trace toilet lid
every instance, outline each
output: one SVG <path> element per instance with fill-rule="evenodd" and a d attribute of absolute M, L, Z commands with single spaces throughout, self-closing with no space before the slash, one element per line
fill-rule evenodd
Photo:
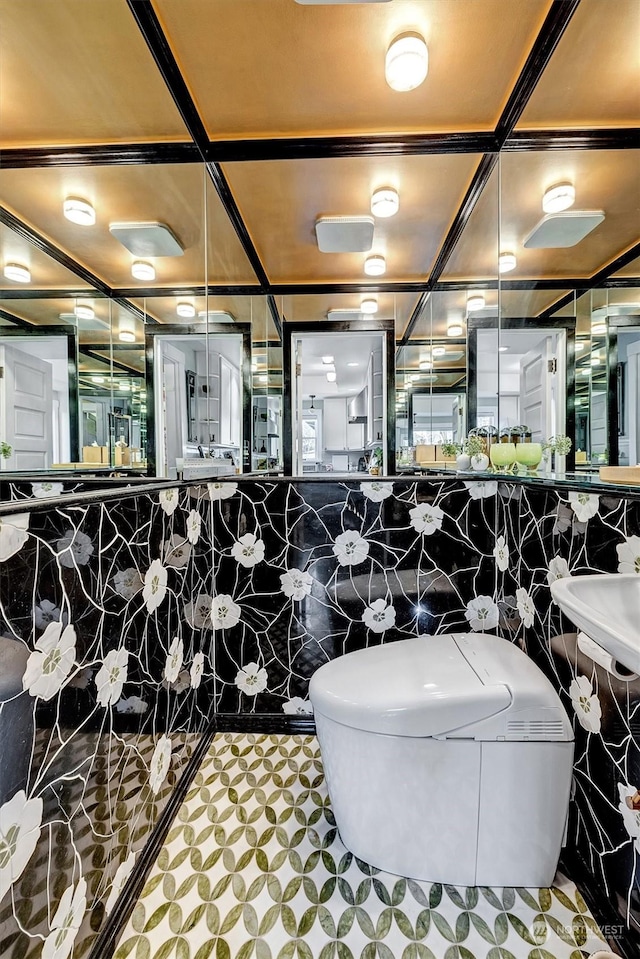
<path fill-rule="evenodd" d="M 484 683 L 460 650 L 451 634 L 419 637 L 352 652 L 323 665 L 311 678 L 309 693 L 315 712 L 348 726 L 377 733 L 413 737 L 442 736 L 454 730 L 495 715 L 510 706 L 512 699 L 508 686 L 501 682 Z"/>

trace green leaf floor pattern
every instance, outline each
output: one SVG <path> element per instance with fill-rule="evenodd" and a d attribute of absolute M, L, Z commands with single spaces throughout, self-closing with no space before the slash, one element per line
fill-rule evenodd
<path fill-rule="evenodd" d="M 597 926 L 575 886 L 562 877 L 553 889 L 458 887 L 404 879 L 380 871 L 355 858 L 340 842 L 328 798 L 317 740 L 308 736 L 224 734 L 217 735 L 179 812 L 115 952 L 114 959 L 310 959 L 581 959 L 604 945 Z"/>

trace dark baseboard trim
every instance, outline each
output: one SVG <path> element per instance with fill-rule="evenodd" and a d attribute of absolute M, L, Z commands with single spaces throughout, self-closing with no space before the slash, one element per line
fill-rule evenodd
<path fill-rule="evenodd" d="M 636 959 L 640 952 L 640 935 L 629 928 L 611 903 L 602 894 L 602 890 L 595 887 L 592 875 L 580 857 L 576 853 L 572 853 L 564 849 L 560 861 L 560 868 L 576 885 L 611 948 L 625 959 Z"/>
<path fill-rule="evenodd" d="M 213 721 L 215 732 L 230 732 L 264 734 L 268 735 L 277 734 L 288 734 L 311 735 L 315 734 L 315 722 L 311 716 L 291 715 L 268 713 L 241 714 L 229 713 L 223 713 L 217 715 Z"/>

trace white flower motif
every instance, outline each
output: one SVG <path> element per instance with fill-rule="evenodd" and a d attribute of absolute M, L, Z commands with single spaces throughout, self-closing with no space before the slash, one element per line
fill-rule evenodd
<path fill-rule="evenodd" d="M 189 671 L 186 669 L 181 669 L 176 679 L 170 682 L 165 678 L 163 681 L 163 686 L 178 694 L 180 694 L 191 688 L 190 675 Z"/>
<path fill-rule="evenodd" d="M 159 502 L 165 514 L 172 515 L 175 511 L 178 505 L 179 495 L 179 488 L 168 488 L 159 492 Z"/>
<path fill-rule="evenodd" d="M 235 603 L 230 595 L 226 594 L 219 594 L 213 598 L 211 606 L 211 617 L 213 622 L 214 628 L 219 629 L 231 628 L 239 622 L 241 614 L 241 609 L 239 605 Z"/>
<path fill-rule="evenodd" d="M 62 538 L 57 541 L 56 546 L 58 553 L 58 560 L 61 566 L 68 568 L 73 568 L 77 565 L 86 565 L 94 551 L 94 547 L 90 538 L 87 534 L 75 529 L 69 529 Z"/>
<path fill-rule="evenodd" d="M 492 629 L 497 627 L 499 620 L 499 608 L 492 598 L 485 595 L 477 597 L 469 602 L 466 607 L 465 616 L 469 623 L 473 631 L 483 631 L 486 629 Z"/>
<path fill-rule="evenodd" d="M 464 481 L 464 485 L 469 492 L 471 499 L 477 500 L 490 497 L 496 495 L 498 489 L 498 485 L 497 481 Z"/>
<path fill-rule="evenodd" d="M 247 533 L 241 537 L 233 545 L 231 552 L 235 560 L 243 566 L 248 568 L 253 566 L 263 560 L 265 552 L 264 542 L 251 533 Z"/>
<path fill-rule="evenodd" d="M 376 633 L 382 633 L 395 624 L 396 614 L 393 604 L 388 605 L 384 599 L 378 599 L 366 608 L 362 615 L 362 620 L 369 629 Z"/>
<path fill-rule="evenodd" d="M 290 715 L 313 715 L 313 706 L 309 700 L 304 700 L 300 697 L 294 697 L 283 704 L 282 708 L 284 713 Z"/>
<path fill-rule="evenodd" d="M 96 675 L 95 680 L 98 692 L 97 700 L 100 705 L 107 707 L 116 703 L 120 698 L 128 673 L 128 663 L 129 653 L 122 647 L 117 650 L 110 650 L 106 655 L 102 665 Z"/>
<path fill-rule="evenodd" d="M 192 547 L 188 540 L 178 534 L 173 534 L 170 539 L 164 542 L 164 561 L 165 565 L 173 568 L 184 568 L 188 563 L 192 553 Z"/>
<path fill-rule="evenodd" d="M 168 773 L 171 760 L 171 741 L 167 735 L 164 734 L 160 736 L 151 759 L 149 775 L 149 784 L 153 793 L 157 794 Z"/>
<path fill-rule="evenodd" d="M 25 791 L 20 789 L 9 801 L 0 806 L 0 902 L 14 882 L 18 880 L 32 855 L 38 842 L 42 822 L 43 802 L 41 798 L 27 799 Z"/>
<path fill-rule="evenodd" d="M 156 559 L 152 563 L 145 576 L 144 582 L 143 595 L 149 614 L 159 607 L 165 597 L 168 577 L 167 570 L 163 566 L 160 560 Z"/>
<path fill-rule="evenodd" d="M 504 571 L 508 570 L 509 560 L 509 550 L 505 538 L 502 536 L 498 536 L 493 552 L 494 557 L 499 570 Z"/>
<path fill-rule="evenodd" d="M 313 578 L 308 572 L 295 569 L 291 569 L 280 575 L 281 587 L 281 591 L 289 598 L 296 600 L 301 600 L 311 593 Z"/>
<path fill-rule="evenodd" d="M 556 557 L 549 562 L 547 577 L 547 581 L 549 585 L 559 579 L 571 576 L 571 575 L 567 561 L 561 557 Z"/>
<path fill-rule="evenodd" d="M 197 652 L 194 657 L 190 670 L 190 684 L 193 689 L 197 689 L 200 685 L 204 671 L 205 659 L 203 652 Z"/>
<path fill-rule="evenodd" d="M 601 707 L 598 697 L 593 691 L 591 681 L 585 676 L 579 676 L 570 683 L 569 694 L 580 725 L 588 731 L 594 733 L 599 733 L 601 726 Z"/>
<path fill-rule="evenodd" d="M 85 879 L 81 877 L 76 886 L 69 886 L 63 894 L 51 924 L 51 930 L 44 943 L 40 959 L 67 959 L 71 951 L 86 910 L 86 894 L 87 888 Z"/>
<path fill-rule="evenodd" d="M 34 651 L 30 654 L 22 681 L 24 690 L 28 690 L 31 695 L 48 701 L 60 691 L 73 666 L 76 654 L 76 634 L 72 625 L 63 628 L 63 624 L 58 621 L 49 624 L 40 638 L 36 641 Z"/>
<path fill-rule="evenodd" d="M 256 662 L 250 662 L 239 670 L 235 678 L 235 683 L 240 690 L 248 695 L 255 695 L 263 691 L 267 686 L 268 677 L 266 669 L 260 668 Z"/>
<path fill-rule="evenodd" d="M 199 593 L 195 600 L 184 605 L 184 615 L 186 620 L 192 628 L 196 629 L 211 628 L 212 624 L 211 618 L 213 598 L 208 594 L 204 593 Z"/>
<path fill-rule="evenodd" d="M 373 502 L 381 502 L 388 497 L 392 495 L 393 491 L 393 483 L 371 482 L 364 482 L 360 484 L 360 491 L 369 499 Z"/>
<path fill-rule="evenodd" d="M 569 502 L 579 522 L 586 522 L 598 513 L 599 505 L 599 496 L 580 491 L 571 491 L 568 496 Z"/>
<path fill-rule="evenodd" d="M 38 629 L 45 629 L 47 625 L 53 622 L 59 622 L 62 618 L 61 610 L 53 603 L 47 600 L 42 600 L 34 609 L 34 616 L 35 624 Z"/>
<path fill-rule="evenodd" d="M 616 545 L 618 556 L 618 572 L 623 573 L 633 573 L 640 574 L 640 536 L 626 537 L 625 543 Z"/>
<path fill-rule="evenodd" d="M 4 562 L 18 552 L 28 539 L 28 529 L 30 514 L 24 513 L 22 514 L 15 514 L 0 518 L 0 562 Z"/>
<path fill-rule="evenodd" d="M 183 664 L 184 656 L 184 646 L 182 641 L 177 635 L 171 643 L 167 657 L 164 670 L 164 678 L 170 683 L 174 683 L 177 679 Z"/>
<path fill-rule="evenodd" d="M 209 498 L 213 501 L 227 499 L 233 496 L 238 488 L 238 484 L 234 482 L 215 482 L 207 484 Z"/>
<path fill-rule="evenodd" d="M 188 515 L 186 524 L 188 541 L 192 544 L 197 544 L 200 535 L 201 525 L 201 518 L 199 513 L 195 510 L 191 510 Z"/>
<path fill-rule="evenodd" d="M 626 786 L 618 782 L 618 788 L 620 800 L 618 808 L 623 818 L 624 825 L 630 837 L 634 839 L 636 849 L 640 854 L 640 807 L 636 808 L 637 804 L 634 800 L 640 790 L 639 788 L 632 786 Z"/>
<path fill-rule="evenodd" d="M 533 625 L 535 616 L 535 606 L 532 598 L 525 588 L 516 588 L 516 594 L 517 608 L 525 628 L 529 628 Z"/>
<path fill-rule="evenodd" d="M 124 861 L 118 867 L 113 879 L 110 892 L 105 904 L 105 914 L 109 915 L 113 908 L 132 871 L 135 864 L 136 856 L 136 852 L 131 852 Z"/>
<path fill-rule="evenodd" d="M 339 565 L 344 566 L 358 565 L 364 561 L 368 555 L 369 551 L 369 543 L 355 531 L 347 531 L 338 535 L 335 540 L 335 544 L 332 549 L 338 560 Z"/>
<path fill-rule="evenodd" d="M 127 601 L 133 598 L 143 587 L 143 580 L 138 570 L 134 566 L 123 570 L 118 571 L 113 578 L 113 589 Z"/>
<path fill-rule="evenodd" d="M 122 714 L 142 714 L 146 712 L 148 708 L 148 704 L 139 697 L 135 695 L 127 698 L 122 699 L 117 702 L 115 707 L 116 711 Z"/>
<path fill-rule="evenodd" d="M 411 524 L 416 531 L 425 535 L 430 535 L 442 527 L 443 519 L 445 514 L 440 507 L 430 504 L 421 504 L 408 511 L 411 519 Z"/>
<path fill-rule="evenodd" d="M 62 483 L 44 482 L 39 483 L 31 483 L 33 497 L 38 498 L 55 497 L 64 493 L 64 487 Z"/>

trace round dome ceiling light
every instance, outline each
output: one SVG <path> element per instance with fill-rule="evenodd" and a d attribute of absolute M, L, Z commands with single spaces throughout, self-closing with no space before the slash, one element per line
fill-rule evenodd
<path fill-rule="evenodd" d="M 422 370 L 431 370 L 433 365 L 431 360 L 424 360 L 419 363 L 419 368 Z"/>
<path fill-rule="evenodd" d="M 326 373 L 326 378 L 328 382 L 335 382 L 336 380 L 336 372 L 334 371 L 330 371 Z"/>
<path fill-rule="evenodd" d="M 498 268 L 500 274 L 512 271 L 516 267 L 517 263 L 515 254 L 506 251 L 505 253 L 501 253 L 499 257 Z"/>
<path fill-rule="evenodd" d="M 408 31 L 397 36 L 390 45 L 387 51 L 385 61 L 385 80 L 392 89 L 401 92 L 407 92 L 416 88 L 425 80 L 428 70 L 428 50 L 424 38 L 416 32 Z"/>
<path fill-rule="evenodd" d="M 599 336 L 606 335 L 607 331 L 607 327 L 606 323 L 597 323 L 592 325 L 591 330 L 592 335 Z"/>
<path fill-rule="evenodd" d="M 463 335 L 463 326 L 459 323 L 455 322 L 448 325 L 447 330 L 447 335 L 451 337 L 459 337 Z"/>
<path fill-rule="evenodd" d="M 193 318 L 195 315 L 195 308 L 193 304 L 186 302 L 178 302 L 176 309 L 177 315 L 184 318 Z"/>
<path fill-rule="evenodd" d="M 140 280 L 153 281 L 157 275 L 154 267 L 151 263 L 144 261 L 135 261 L 132 263 L 131 270 L 132 276 L 136 279 Z"/>
<path fill-rule="evenodd" d="M 571 207 L 575 201 L 575 187 L 569 182 L 562 182 L 552 186 L 545 191 L 542 202 L 543 211 L 548 214 L 561 212 Z"/>
<path fill-rule="evenodd" d="M 375 190 L 371 198 L 371 211 L 374 216 L 381 218 L 391 217 L 397 213 L 399 208 L 399 194 L 393 187 L 382 187 Z"/>
<path fill-rule="evenodd" d="M 31 281 L 31 273 L 28 267 L 17 263 L 7 263 L 4 268 L 4 277 L 15 282 L 27 283 Z"/>
<path fill-rule="evenodd" d="M 63 203 L 63 211 L 65 218 L 78 225 L 87 226 L 95 225 L 96 220 L 95 210 L 91 203 L 79 197 L 74 196 L 66 197 Z"/>
<path fill-rule="evenodd" d="M 77 319 L 84 320 L 91 320 L 95 318 L 95 310 L 91 306 L 78 304 L 74 309 L 74 313 Z"/>
<path fill-rule="evenodd" d="M 362 313 L 371 315 L 374 314 L 378 311 L 378 301 L 374 298 L 366 298 L 361 301 L 360 309 Z"/>
<path fill-rule="evenodd" d="M 121 330 L 118 335 L 119 341 L 124 342 L 132 343 L 136 341 L 135 332 L 128 330 Z"/>
<path fill-rule="evenodd" d="M 432 350 L 432 356 L 437 357 L 445 355 L 446 351 L 445 347 L 439 346 L 438 347 L 434 347 Z"/>
<path fill-rule="evenodd" d="M 484 309 L 485 305 L 485 296 L 479 293 L 475 293 L 468 296 L 466 305 L 469 312 L 472 312 Z"/>
<path fill-rule="evenodd" d="M 384 257 L 380 255 L 372 255 L 367 257 L 364 263 L 364 273 L 371 276 L 378 276 L 383 275 L 386 271 L 386 261 Z"/>

